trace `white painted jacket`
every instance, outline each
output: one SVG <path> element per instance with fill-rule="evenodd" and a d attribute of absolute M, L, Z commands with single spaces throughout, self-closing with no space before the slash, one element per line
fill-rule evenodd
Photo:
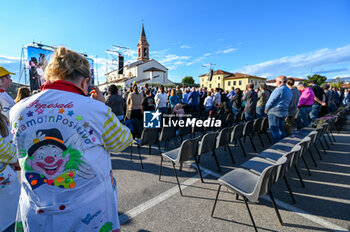
<path fill-rule="evenodd" d="M 115 152 L 123 150 L 131 144 L 132 136 L 128 128 L 121 124 L 109 107 L 100 102 L 72 91 L 59 90 L 52 87 L 24 100 L 14 106 L 10 113 L 11 123 L 18 151 L 22 172 L 21 176 L 22 186 L 16 227 L 25 231 L 41 232 L 56 231 L 62 232 L 97 231 L 119 231 L 118 205 L 116 181 L 113 177 L 109 152 Z M 74 86 L 63 81 L 57 81 L 67 85 Z"/>

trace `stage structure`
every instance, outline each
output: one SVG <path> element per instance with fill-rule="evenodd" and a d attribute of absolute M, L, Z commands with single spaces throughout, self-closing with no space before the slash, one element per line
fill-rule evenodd
<path fill-rule="evenodd" d="M 34 42 L 30 44 L 22 47 L 20 64 L 19 77 L 19 84 L 23 78 L 26 85 L 29 84 L 31 91 L 38 90 L 45 81 L 44 75 L 45 69 L 50 59 L 56 50 L 56 46 L 45 45 L 39 42 Z M 88 57 L 86 53 L 80 53 L 87 58 L 90 65 L 90 69 L 92 78 L 91 83 L 95 84 L 94 60 Z"/>

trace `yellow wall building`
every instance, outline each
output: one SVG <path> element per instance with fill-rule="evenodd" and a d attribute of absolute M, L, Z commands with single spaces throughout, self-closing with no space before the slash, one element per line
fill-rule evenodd
<path fill-rule="evenodd" d="M 239 73 L 232 73 L 221 70 L 217 70 L 213 72 L 213 77 L 211 81 L 208 80 L 208 76 L 205 74 L 200 76 L 200 87 L 206 87 L 209 89 L 214 88 L 222 88 L 222 89 L 230 91 L 232 87 L 236 88 L 240 88 L 241 90 L 245 90 L 246 86 L 249 82 L 254 84 L 254 88 L 256 89 L 258 88 L 260 83 L 266 83 L 266 78 L 264 78 L 247 74 Z"/>

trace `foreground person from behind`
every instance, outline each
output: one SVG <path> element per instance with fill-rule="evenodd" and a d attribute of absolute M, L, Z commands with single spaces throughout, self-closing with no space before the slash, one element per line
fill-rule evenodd
<path fill-rule="evenodd" d="M 24 99 L 13 107 L 10 113 L 11 123 L 19 153 L 19 158 L 22 171 L 21 177 L 22 187 L 16 223 L 16 231 L 76 231 L 119 231 L 118 207 L 116 182 L 113 177 L 109 152 L 121 151 L 131 144 L 132 136 L 128 128 L 122 125 L 109 107 L 104 104 L 104 97 L 96 88 L 94 96 L 95 100 L 86 96 L 90 80 L 90 70 L 88 61 L 84 57 L 73 51 L 61 47 L 57 49 L 45 72 L 47 82 L 41 87 L 42 91 L 34 96 Z"/>

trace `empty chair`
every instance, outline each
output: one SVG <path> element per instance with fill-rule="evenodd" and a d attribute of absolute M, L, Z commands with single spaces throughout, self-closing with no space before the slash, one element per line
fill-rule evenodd
<path fill-rule="evenodd" d="M 198 162 L 200 162 L 201 153 L 202 154 L 212 152 L 212 154 L 215 160 L 219 172 L 221 172 L 220 164 L 219 164 L 215 151 L 216 146 L 216 142 L 217 132 L 209 132 L 202 137 L 202 139 L 199 143 L 198 156 Z"/>
<path fill-rule="evenodd" d="M 271 144 L 271 140 L 268 133 L 269 124 L 268 123 L 268 117 L 264 117 L 262 121 L 261 126 L 260 134 L 265 134 L 267 137 L 270 144 Z"/>
<path fill-rule="evenodd" d="M 191 127 L 179 127 L 179 128 L 176 132 L 176 136 L 179 136 L 180 138 L 181 143 L 183 142 L 183 138 L 186 134 L 187 135 L 191 133 Z M 175 140 L 177 141 L 176 137 Z"/>
<path fill-rule="evenodd" d="M 322 128 L 322 132 L 321 136 L 323 137 L 324 141 L 327 146 L 328 149 L 330 149 L 330 147 L 325 137 L 326 132 L 328 127 L 328 123 L 324 123 L 319 126 Z"/>
<path fill-rule="evenodd" d="M 158 138 L 158 132 L 156 128 L 144 128 L 141 135 L 141 138 L 137 139 L 135 139 L 131 145 L 130 153 L 130 157 L 132 161 L 132 146 L 133 144 L 137 145 L 139 156 L 142 169 L 143 167 L 143 166 L 140 149 L 142 145 L 149 145 L 149 155 L 151 152 L 151 145 L 157 143 L 159 151 L 160 154 L 160 148 Z"/>
<path fill-rule="evenodd" d="M 163 126 L 161 130 L 160 137 L 159 136 L 159 141 L 164 141 L 165 143 L 164 145 L 165 149 L 168 149 L 168 146 L 171 139 L 174 138 L 175 134 L 175 128 L 173 127 L 165 127 Z"/>
<path fill-rule="evenodd" d="M 188 161 L 194 158 L 200 177 L 202 182 L 204 182 L 202 176 L 199 166 L 197 158 L 198 146 L 199 138 L 193 138 L 195 139 L 190 139 L 183 141 L 180 147 L 176 149 L 162 153 L 161 154 L 160 170 L 159 175 L 159 180 L 161 180 L 162 168 L 163 159 L 167 160 L 171 162 L 172 162 L 174 172 L 177 182 L 181 196 L 183 195 L 182 192 L 178 178 L 178 176 L 176 170 L 175 165 L 180 164 L 180 166 L 183 162 Z"/>
<path fill-rule="evenodd" d="M 230 148 L 229 145 L 231 137 L 232 128 L 230 127 L 226 127 L 228 128 L 225 128 L 220 131 L 216 141 L 216 149 L 222 146 L 223 146 L 229 150 L 229 153 L 231 157 L 232 163 L 235 164 L 235 162 Z"/>
<path fill-rule="evenodd" d="M 259 173 L 259 176 L 263 170 L 267 167 L 273 165 L 282 157 L 286 157 L 287 159 L 286 163 L 285 164 L 281 166 L 281 168 L 277 174 L 275 179 L 274 182 L 276 182 L 281 178 L 283 177 L 286 187 L 287 187 L 291 197 L 293 203 L 295 204 L 296 202 L 293 194 L 289 184 L 286 177 L 286 173 L 292 165 L 293 163 L 294 157 L 297 153 L 297 156 L 301 150 L 301 146 L 299 145 L 295 145 L 291 151 L 286 153 L 281 153 L 277 151 L 276 153 L 269 153 L 273 155 L 262 157 L 263 156 L 254 157 L 251 159 L 242 164 L 241 167 L 245 168 L 258 173 Z"/>
<path fill-rule="evenodd" d="M 226 186 L 232 190 L 237 194 L 243 197 L 246 206 L 253 225 L 255 230 L 257 230 L 252 214 L 248 205 L 248 201 L 253 202 L 257 202 L 259 198 L 263 196 L 268 193 L 270 197 L 276 213 L 278 217 L 280 224 L 283 225 L 283 222 L 274 199 L 271 189 L 273 183 L 276 177 L 277 172 L 280 167 L 287 162 L 287 157 L 282 157 L 277 161 L 275 165 L 267 166 L 261 173 L 261 175 L 258 175 L 251 171 L 243 168 L 236 168 L 223 176 L 218 180 L 220 184 L 217 193 L 216 197 L 212 211 L 211 216 L 213 216 L 219 195 L 222 185 Z"/>
<path fill-rule="evenodd" d="M 254 133 L 256 133 L 257 134 L 259 139 L 262 146 L 263 148 L 264 146 L 264 144 L 262 140 L 261 134 L 262 132 L 261 133 L 261 128 L 263 120 L 263 118 L 257 118 L 256 120 L 255 118 L 253 125 L 253 129 Z"/>
<path fill-rule="evenodd" d="M 231 127 L 233 125 L 234 121 L 234 119 L 235 119 L 233 114 L 231 113 L 229 113 L 226 117 L 226 119 L 224 123 L 225 127 Z"/>
<path fill-rule="evenodd" d="M 245 124 L 237 124 L 235 127 L 234 125 L 232 130 L 231 137 L 231 142 L 235 142 L 235 146 L 237 146 L 237 141 L 238 141 L 240 145 L 243 152 L 244 156 L 248 156 L 247 155 L 241 140 L 242 135 Z"/>
<path fill-rule="evenodd" d="M 253 128 L 254 130 L 253 125 L 254 122 L 253 121 L 249 121 L 244 124 L 245 125 L 243 129 L 242 135 L 244 138 L 244 143 L 247 136 L 248 136 L 252 146 L 254 150 L 255 152 L 256 150 L 256 148 L 253 141 L 253 135 L 254 133 Z"/>
<path fill-rule="evenodd" d="M 243 112 L 239 111 L 241 112 L 238 112 L 235 116 L 235 121 L 236 123 L 240 123 L 241 121 L 242 116 Z"/>

